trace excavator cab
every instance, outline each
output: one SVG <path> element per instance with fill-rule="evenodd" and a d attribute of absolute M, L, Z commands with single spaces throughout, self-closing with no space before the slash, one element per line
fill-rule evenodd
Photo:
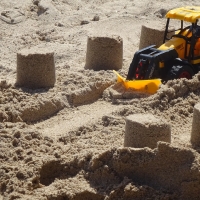
<path fill-rule="evenodd" d="M 181 20 L 181 28 L 177 29 L 174 35 L 172 35 L 170 39 L 167 36 L 168 32 L 169 33 L 168 29 L 170 18 L 167 19 L 166 29 L 165 31 L 163 45 L 161 45 L 158 49 L 164 50 L 170 46 L 169 44 L 174 45 L 174 46 L 178 54 L 178 57 L 182 59 L 188 59 L 189 61 L 194 59 L 194 57 L 200 55 L 198 51 L 200 50 L 199 48 L 200 36 L 200 26 L 196 23 L 198 22 L 198 18 L 195 23 L 193 23 L 190 25 L 183 28 L 183 20 Z M 181 43 L 182 44 L 177 44 L 177 42 Z"/>

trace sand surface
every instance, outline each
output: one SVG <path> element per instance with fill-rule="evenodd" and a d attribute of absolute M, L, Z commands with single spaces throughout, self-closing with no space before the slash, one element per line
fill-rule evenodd
<path fill-rule="evenodd" d="M 1 49 L 0 60 L 0 200 L 17 199 L 59 200 L 64 199 L 68 200 L 99 199 L 105 200 L 128 199 L 160 199 L 164 200 L 175 199 L 200 199 L 200 150 L 192 146 L 190 142 L 194 106 L 200 102 L 200 74 L 195 75 L 192 80 L 174 80 L 162 85 L 157 94 L 151 96 L 137 95 L 130 91 L 125 91 L 120 85 L 116 84 L 116 78 L 111 70 L 106 70 L 95 71 L 84 68 L 86 57 L 87 39 L 88 35 L 117 35 L 123 39 L 123 66 L 119 73 L 125 77 L 134 54 L 138 50 L 141 28 L 144 23 L 153 26 L 164 26 L 166 21 L 164 17 L 167 10 L 185 5 L 186 1 L 173 1 L 165 0 L 159 1 L 145 0 L 141 1 L 131 0 L 8 0 L 0 0 L 0 45 Z M 16 86 L 17 53 L 25 48 L 30 48 L 35 46 L 53 51 L 55 55 L 56 80 L 55 87 L 48 89 L 30 89 Z M 159 141 L 156 148 L 124 148 L 125 121 L 126 117 L 133 114 L 152 114 L 158 118 L 161 118 L 171 125 L 171 144 Z M 198 0 L 188 0 L 186 5 L 200 5 Z"/>

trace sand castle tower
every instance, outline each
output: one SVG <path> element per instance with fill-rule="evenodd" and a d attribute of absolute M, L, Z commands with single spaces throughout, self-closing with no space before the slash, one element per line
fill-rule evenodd
<path fill-rule="evenodd" d="M 156 47 L 158 47 L 162 44 L 163 44 L 164 35 L 165 31 L 165 26 L 164 26 L 160 24 L 155 24 L 151 25 L 149 24 L 145 24 L 147 25 L 142 25 L 140 38 L 139 49 L 141 49 L 147 47 L 151 45 L 156 45 Z M 174 29 L 175 28 L 169 28 L 170 33 L 168 33 L 168 38 L 172 38 L 170 37 L 175 34 Z"/>
<path fill-rule="evenodd" d="M 33 88 L 53 87 L 55 83 L 55 67 L 54 56 L 54 52 L 46 48 L 38 48 L 34 47 L 29 49 L 24 49 L 17 53 L 17 79 L 16 84 L 19 86 L 30 88 L 35 89 Z"/>
<path fill-rule="evenodd" d="M 88 69 L 92 69 L 96 71 L 101 70 L 118 70 L 122 68 L 123 56 L 123 41 L 121 37 L 117 36 L 88 36 L 87 44 L 86 61 L 85 68 Z"/>
<path fill-rule="evenodd" d="M 192 126 L 191 137 L 191 141 L 192 145 L 196 146 L 200 146 L 200 103 L 199 103 L 195 105 L 194 108 L 193 117 Z"/>
<path fill-rule="evenodd" d="M 157 143 L 158 141 L 162 141 L 170 143 L 171 141 L 171 125 L 165 122 L 161 119 L 156 118 L 154 115 L 150 114 L 135 114 L 127 117 L 126 120 L 125 132 L 124 145 L 126 147 L 130 147 L 141 148 L 146 147 L 155 148 L 157 147 Z"/>

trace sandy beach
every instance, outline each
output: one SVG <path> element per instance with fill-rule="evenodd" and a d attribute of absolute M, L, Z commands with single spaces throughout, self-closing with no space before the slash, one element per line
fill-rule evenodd
<path fill-rule="evenodd" d="M 12 0 L 0 0 L 0 51 L 0 193 L 0 200 L 23 199 L 48 200 L 131 200 L 157 199 L 164 200 L 195 200 L 200 199 L 200 149 L 191 145 L 191 136 L 194 110 L 194 106 L 200 103 L 200 73 L 196 74 L 191 80 L 181 79 L 173 80 L 161 85 L 156 94 L 139 96 L 132 91 L 126 91 L 117 82 L 116 76 L 111 69 L 107 70 L 93 70 L 86 67 L 86 58 L 88 37 L 95 36 L 114 36 L 123 40 L 123 51 L 122 68 L 117 71 L 125 78 L 134 54 L 139 48 L 142 25 L 160 28 L 165 27 L 166 20 L 165 16 L 166 12 L 173 8 L 185 6 L 199 6 L 199 0 L 180 1 L 162 0 L 157 2 L 150 0 L 139 1 L 133 0 Z M 31 48 L 44 49 L 48 52 L 53 52 L 55 64 L 55 81 L 53 75 L 49 81 L 55 86 L 46 88 L 33 88 L 17 85 L 17 55 L 25 49 L 33 49 Z M 124 147 L 125 129 L 127 117 L 136 114 L 151 115 L 163 120 L 170 125 L 171 137 L 171 142 L 159 141 L 155 148 L 146 147 L 142 148 Z"/>

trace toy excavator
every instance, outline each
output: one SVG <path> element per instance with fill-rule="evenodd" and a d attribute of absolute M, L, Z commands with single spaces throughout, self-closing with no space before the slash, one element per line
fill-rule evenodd
<path fill-rule="evenodd" d="M 200 7 L 195 6 L 172 9 L 166 15 L 167 20 L 166 25 L 164 36 L 163 44 L 159 48 L 155 48 L 155 45 L 152 45 L 137 51 L 134 55 L 133 59 L 130 65 L 128 73 L 126 79 L 122 77 L 116 72 L 118 82 L 122 82 L 125 87 L 134 89 L 134 90 L 152 94 L 156 93 L 159 88 L 161 81 L 166 81 L 181 78 L 185 78 L 189 79 L 200 70 L 200 26 L 198 26 L 198 21 L 200 18 Z M 180 26 L 175 30 L 175 34 L 168 38 L 169 28 L 169 24 L 171 19 L 180 20 Z M 183 24 L 187 24 L 186 28 Z"/>

